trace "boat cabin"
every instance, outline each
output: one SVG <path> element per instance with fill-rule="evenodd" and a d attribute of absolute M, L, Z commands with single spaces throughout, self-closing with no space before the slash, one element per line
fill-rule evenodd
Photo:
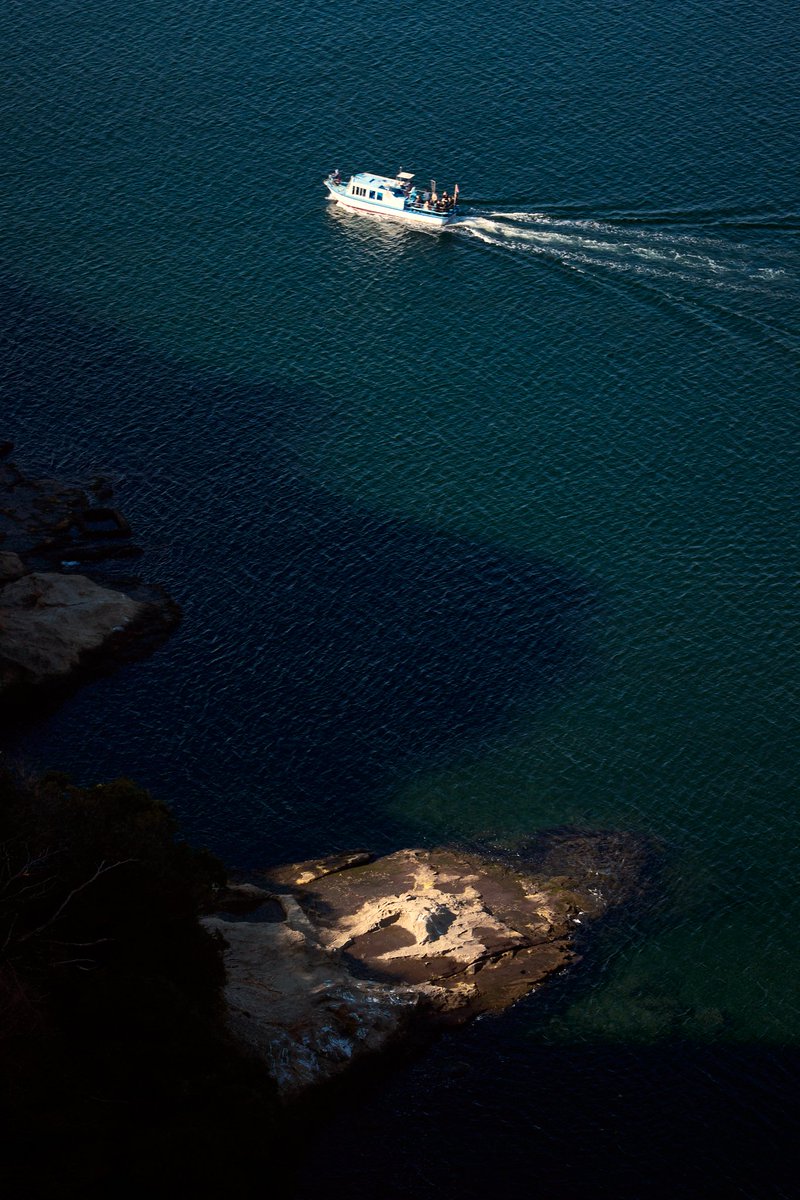
<path fill-rule="evenodd" d="M 400 172 L 396 178 L 392 178 L 365 173 L 361 173 L 351 176 L 346 189 L 346 194 L 367 203 L 371 202 L 377 206 L 403 211 L 410 192 L 413 176 L 406 172 Z"/>

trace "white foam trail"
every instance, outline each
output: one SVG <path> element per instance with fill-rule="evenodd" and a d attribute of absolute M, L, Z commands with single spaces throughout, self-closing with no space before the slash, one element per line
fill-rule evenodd
<path fill-rule="evenodd" d="M 498 250 L 549 256 L 563 266 L 574 265 L 599 271 L 623 272 L 733 291 L 770 291 L 789 274 L 784 268 L 765 264 L 758 248 L 701 233 L 664 229 L 594 218 L 564 218 L 536 211 L 495 209 L 464 216 L 452 229 Z"/>

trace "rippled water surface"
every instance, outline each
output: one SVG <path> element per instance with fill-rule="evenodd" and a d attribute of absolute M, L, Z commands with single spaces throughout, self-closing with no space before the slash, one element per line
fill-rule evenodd
<path fill-rule="evenodd" d="M 311 1163 L 365 1191 L 389 1149 L 397 1171 L 381 1195 L 479 1195 L 499 1181 L 530 1190 L 530 1161 L 539 1162 L 541 1195 L 786 1195 L 776 1163 L 797 1065 L 797 385 L 799 278 L 797 14 L 778 0 L 673 3 L 397 4 L 113 1 L 105 5 L 11 2 L 0 17 L 7 57 L 4 94 L 2 425 L 24 467 L 79 479 L 107 473 L 144 549 L 142 575 L 162 581 L 184 606 L 183 628 L 154 658 L 90 687 L 37 727 L 4 735 L 17 754 L 90 780 L 129 773 L 173 804 L 188 835 L 244 866 L 364 844 L 380 849 L 452 838 L 511 846 L 520 835 L 563 822 L 635 829 L 661 840 L 666 870 L 650 909 L 604 939 L 577 983 L 445 1045 L 344 1116 Z M 462 189 L 461 219 L 439 237 L 340 212 L 326 203 L 320 178 L 331 167 L 393 171 L 401 166 Z"/>

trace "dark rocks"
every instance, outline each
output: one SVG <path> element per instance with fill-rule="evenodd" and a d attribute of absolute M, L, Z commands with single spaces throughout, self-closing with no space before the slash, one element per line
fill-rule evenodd
<path fill-rule="evenodd" d="M 109 480 L 102 476 L 98 476 L 89 483 L 89 488 L 93 493 L 99 502 L 109 501 L 113 495 L 113 488 Z"/>
<path fill-rule="evenodd" d="M 81 564 L 138 556 L 142 551 L 130 542 L 130 525 L 117 509 L 94 503 L 81 488 L 46 479 L 28 479 L 12 461 L 0 462 L 0 708 L 7 712 L 24 710 L 28 703 L 40 706 L 45 699 L 56 700 L 83 681 L 150 652 L 173 630 L 181 617 L 177 605 L 158 587 L 145 585 L 135 579 L 98 580 L 71 570 Z M 106 490 L 103 480 L 94 491 Z"/>
<path fill-rule="evenodd" d="M 98 503 L 81 488 L 49 479 L 33 479 L 25 477 L 14 462 L 0 462 L 0 541 L 4 549 L 20 554 L 32 567 L 48 565 L 57 559 L 95 561 L 102 557 L 129 557 L 133 548 L 129 544 L 131 529 L 126 519 L 117 509 Z M 107 484 L 100 488 L 106 499 L 111 497 Z"/>
<path fill-rule="evenodd" d="M 18 579 L 25 574 L 27 569 L 17 554 L 9 551 L 4 551 L 0 553 L 0 586 Z"/>
<path fill-rule="evenodd" d="M 131 526 L 118 510 L 100 505 L 94 505 L 84 510 L 78 517 L 78 526 L 82 533 L 91 538 L 102 536 L 116 539 L 131 536 Z"/>

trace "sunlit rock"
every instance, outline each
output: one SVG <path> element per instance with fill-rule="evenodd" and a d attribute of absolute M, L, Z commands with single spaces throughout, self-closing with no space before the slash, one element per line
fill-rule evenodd
<path fill-rule="evenodd" d="M 229 907 L 240 919 L 222 913 L 206 919 L 207 926 L 223 936 L 228 979 L 226 991 L 230 1029 L 266 1062 L 286 1098 L 333 1077 L 358 1059 L 397 1042 L 404 1034 L 508 1007 L 579 957 L 576 942 L 586 925 L 632 897 L 640 887 L 646 850 L 639 840 L 621 835 L 561 831 L 538 838 L 510 861 L 453 850 L 405 850 L 369 862 L 367 853 L 287 866 L 269 873 L 268 890 L 244 892 L 252 912 L 241 920 L 243 892 L 231 891 Z"/>

